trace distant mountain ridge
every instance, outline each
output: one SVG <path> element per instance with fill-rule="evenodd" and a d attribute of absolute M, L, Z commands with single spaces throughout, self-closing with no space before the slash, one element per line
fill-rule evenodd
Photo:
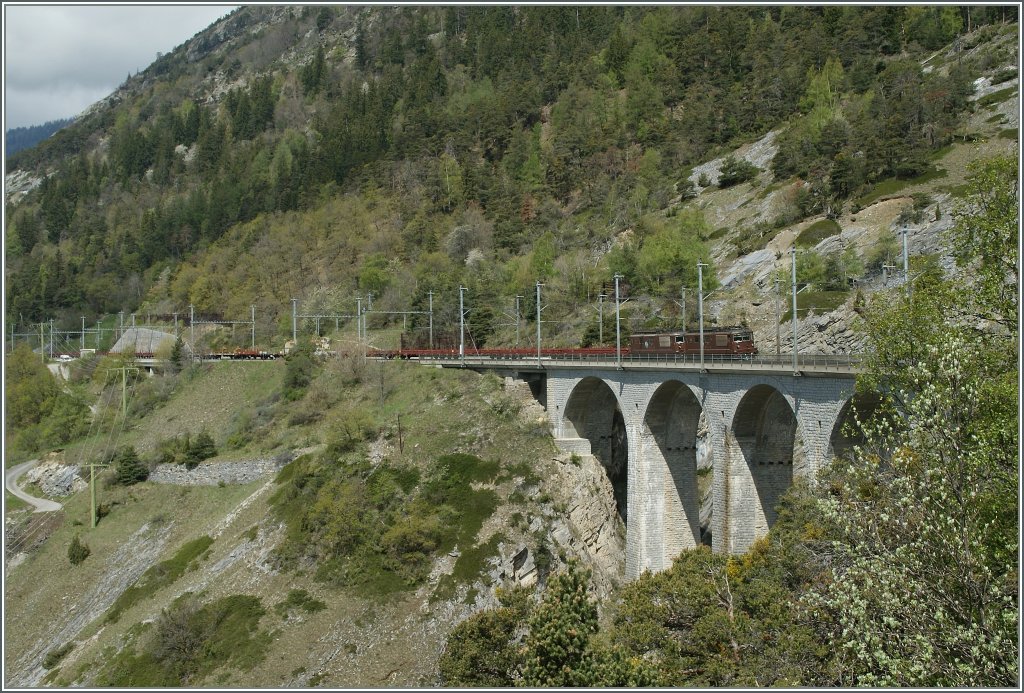
<path fill-rule="evenodd" d="M 67 118 L 47 122 L 41 125 L 9 129 L 5 132 L 6 156 L 10 156 L 22 150 L 32 147 L 51 136 L 58 131 L 74 122 L 75 118 Z"/>

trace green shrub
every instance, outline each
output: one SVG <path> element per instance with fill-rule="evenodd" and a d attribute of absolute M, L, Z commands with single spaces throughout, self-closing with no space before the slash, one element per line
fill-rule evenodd
<path fill-rule="evenodd" d="M 215 669 L 225 666 L 249 669 L 263 659 L 271 637 L 258 629 L 258 624 L 265 611 L 259 598 L 247 595 L 231 595 L 203 605 L 193 595 L 187 592 L 169 608 L 164 610 L 154 625 L 152 637 L 145 639 L 140 653 L 133 647 L 126 647 L 104 666 L 97 678 L 99 685 L 106 687 L 175 687 L 189 685 Z"/>
<path fill-rule="evenodd" d="M 758 167 L 744 159 L 738 159 L 732 155 L 728 155 L 723 161 L 718 183 L 720 188 L 726 188 L 752 179 L 761 171 Z"/>
<path fill-rule="evenodd" d="M 524 600 L 519 608 L 507 606 L 474 614 L 453 629 L 439 662 L 439 670 L 442 685 L 450 687 L 513 687 L 516 683 L 516 675 L 524 663 L 524 657 L 519 646 L 519 633 L 529 614 L 529 603 Z"/>
<path fill-rule="evenodd" d="M 338 456 L 355 450 L 363 443 L 373 438 L 377 430 L 376 422 L 368 411 L 361 407 L 353 406 L 339 411 L 333 415 L 328 424 L 331 438 L 329 445 L 329 451 L 332 456 Z"/>
<path fill-rule="evenodd" d="M 89 556 L 91 552 L 88 546 L 80 541 L 79 536 L 75 535 L 72 539 L 68 549 L 68 558 L 72 565 L 79 565 Z"/>
<path fill-rule="evenodd" d="M 46 669 L 52 669 L 69 653 L 70 653 L 74 646 L 74 642 L 69 642 L 64 645 L 48 652 L 43 659 L 43 667 Z"/>
<path fill-rule="evenodd" d="M 296 346 L 285 358 L 286 368 L 282 389 L 285 400 L 290 401 L 297 401 L 304 396 L 309 385 L 312 381 L 316 370 L 316 363 L 314 359 L 312 344 L 306 339 Z"/>
<path fill-rule="evenodd" d="M 381 536 L 380 545 L 385 555 L 385 566 L 412 584 L 423 578 L 429 569 L 433 555 L 440 545 L 443 533 L 440 518 L 435 514 L 424 515 L 417 513 L 399 519 Z"/>

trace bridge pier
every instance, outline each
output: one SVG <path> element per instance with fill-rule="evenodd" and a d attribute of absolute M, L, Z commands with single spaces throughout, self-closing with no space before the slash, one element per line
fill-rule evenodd
<path fill-rule="evenodd" d="M 837 431 L 837 422 L 853 392 L 853 373 L 799 377 L 778 373 L 702 373 L 681 370 L 551 369 L 547 371 L 547 404 L 552 432 L 561 448 L 589 452 L 602 461 L 621 497 L 621 484 L 615 482 L 623 464 L 626 489 L 619 508 L 625 507 L 627 579 L 667 568 L 679 553 L 709 540 L 715 552 L 742 553 L 767 532 L 775 521 L 775 505 L 796 477 L 813 480 L 835 449 L 849 444 Z M 710 448 L 710 471 L 698 470 L 698 432 L 703 422 L 707 432 L 703 443 Z M 711 517 L 709 527 L 700 527 L 701 491 L 711 493 Z"/>

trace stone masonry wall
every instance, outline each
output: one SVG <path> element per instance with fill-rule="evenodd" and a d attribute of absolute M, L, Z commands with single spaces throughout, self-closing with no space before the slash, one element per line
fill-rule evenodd
<path fill-rule="evenodd" d="M 271 474 L 275 474 L 293 458 L 289 453 L 273 457 L 245 460 L 206 462 L 200 463 L 194 470 L 188 470 L 184 465 L 172 464 L 159 464 L 151 471 L 148 482 L 179 485 L 216 486 L 223 484 L 245 484 Z"/>

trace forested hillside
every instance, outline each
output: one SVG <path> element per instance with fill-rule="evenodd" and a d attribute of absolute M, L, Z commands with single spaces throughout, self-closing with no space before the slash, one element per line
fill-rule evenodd
<path fill-rule="evenodd" d="M 839 211 L 881 180 L 914 178 L 929 170 L 933 155 L 965 133 L 964 117 L 975 78 L 1011 57 L 969 50 L 1017 18 L 1005 8 L 843 7 L 660 7 L 244 8 L 159 60 L 78 121 L 35 149 L 13 156 L 8 171 L 29 171 L 37 185 L 25 196 L 7 197 L 8 317 L 24 324 L 53 317 L 150 310 L 242 314 L 257 304 L 264 340 L 272 339 L 292 297 L 347 313 L 353 294 L 372 292 L 385 307 L 422 308 L 430 290 L 451 318 L 459 284 L 470 288 L 472 332 L 479 344 L 490 339 L 498 313 L 538 280 L 546 283 L 562 328 L 619 271 L 635 293 L 663 301 L 696 284 L 694 264 L 714 231 L 691 199 L 713 182 L 724 189 L 762 173 L 787 188 L 788 204 L 773 217 L 728 230 L 754 240 L 740 244 L 748 253 L 780 226 Z M 741 158 L 715 182 L 689 175 L 692 167 L 779 127 L 778 150 L 763 172 Z M 582 327 L 565 338 L 576 344 Z"/>
<path fill-rule="evenodd" d="M 38 458 L 67 488 L 40 476 L 26 490 L 63 501 L 60 513 L 33 513 L 11 494 L 6 501 L 5 685 L 304 687 L 330 686 L 1019 687 L 1019 17 L 1012 6 L 541 6 L 243 6 L 154 63 L 53 136 L 8 158 L 5 185 L 6 324 L 18 327 L 5 365 L 5 457 L 9 465 Z M 857 354 L 859 374 L 846 451 L 781 495 L 774 525 L 742 556 L 686 549 L 667 570 L 625 582 L 625 526 L 608 472 L 596 456 L 556 449 L 550 433 L 557 416 L 534 401 L 526 384 L 463 370 L 370 359 L 353 346 L 355 307 L 375 306 L 362 340 L 383 347 L 430 324 L 439 338 L 458 329 L 461 293 L 473 345 L 534 344 L 534 326 L 547 347 L 615 343 L 612 277 L 621 279 L 623 331 L 694 325 L 700 261 L 707 324 L 748 323 L 763 354 L 788 349 L 789 319 L 799 353 Z M 145 378 L 134 354 L 89 356 L 47 365 L 35 348 L 49 319 L 77 351 L 80 320 L 112 332 L 122 318 L 173 315 L 179 337 L 160 348 L 164 372 Z M 306 318 L 284 359 L 194 363 L 186 346 L 282 348 L 291 337 L 293 304 Z M 190 309 L 209 320 L 254 320 L 253 327 L 210 323 L 183 330 Z M 692 451 L 707 443 L 711 417 L 701 413 Z M 77 476 L 99 478 L 96 509 Z M 692 478 L 730 475 L 695 461 Z"/>

